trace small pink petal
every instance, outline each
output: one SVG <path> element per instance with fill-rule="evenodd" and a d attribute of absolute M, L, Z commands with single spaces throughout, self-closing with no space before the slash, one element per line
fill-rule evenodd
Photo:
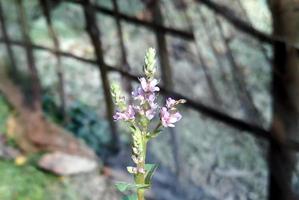
<path fill-rule="evenodd" d="M 147 90 L 147 82 L 145 78 L 143 77 L 139 79 L 139 80 L 141 84 L 142 89 L 146 92 Z"/>

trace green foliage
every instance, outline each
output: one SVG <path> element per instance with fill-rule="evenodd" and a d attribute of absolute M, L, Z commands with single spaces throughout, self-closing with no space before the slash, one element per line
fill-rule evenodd
<path fill-rule="evenodd" d="M 99 118 L 95 110 L 85 104 L 76 101 L 71 104 L 67 110 L 68 120 L 67 125 L 63 124 L 62 116 L 53 95 L 48 93 L 43 96 L 43 108 L 48 117 L 53 121 L 62 125 L 76 136 L 81 139 L 85 141 L 87 145 L 91 147 L 97 154 L 102 156 L 110 153 L 108 148 L 107 150 L 107 146 L 109 143 L 111 138 L 110 135 L 108 125 L 106 120 Z"/>
<path fill-rule="evenodd" d="M 83 176 L 81 177 L 57 177 L 53 175 L 40 170 L 35 166 L 40 154 L 34 154 L 29 156 L 27 161 L 25 165 L 20 166 L 16 166 L 15 163 L 8 161 L 0 161 L 0 199 L 3 200 L 76 200 L 89 199 L 93 196 L 90 194 L 88 199 L 84 194 L 86 191 L 90 191 L 91 184 L 85 184 L 82 186 L 82 181 L 85 182 L 87 178 Z"/>
<path fill-rule="evenodd" d="M 27 199 L 34 200 L 43 200 L 52 199 L 48 193 L 45 189 L 45 187 L 52 184 L 56 179 L 55 177 L 51 175 L 45 174 L 36 169 L 35 167 L 27 165 L 23 166 L 16 166 L 14 163 L 6 161 L 0 161 L 0 199 L 3 200 L 29 200 Z"/>
<path fill-rule="evenodd" d="M 148 184 L 134 184 L 123 182 L 119 182 L 115 184 L 116 188 L 121 192 L 124 192 L 131 189 L 145 189 L 150 187 L 150 185 Z"/>
<path fill-rule="evenodd" d="M 121 200 L 137 200 L 138 199 L 136 194 L 132 194 L 134 195 L 131 195 L 123 197 L 123 199 Z"/>
<path fill-rule="evenodd" d="M 11 110 L 4 98 L 4 97 L 0 95 L 0 134 L 5 132 L 6 125 L 5 125 L 8 118 L 10 114 Z"/>
<path fill-rule="evenodd" d="M 122 98 L 123 95 L 121 91 L 120 85 L 116 83 L 112 83 L 114 84 L 111 84 L 111 94 L 113 98 L 115 105 L 117 105 L 117 106 L 121 111 L 125 111 L 127 108 L 126 103 L 124 98 Z"/>
<path fill-rule="evenodd" d="M 148 139 L 151 139 L 156 137 L 163 131 L 161 129 L 157 129 L 155 130 L 151 133 L 148 135 L 147 136 Z"/>
<path fill-rule="evenodd" d="M 91 108 L 79 102 L 75 102 L 68 111 L 69 121 L 67 128 L 69 130 L 73 133 L 78 137 L 83 139 L 91 148 L 95 150 L 97 154 L 101 155 L 103 154 L 107 154 L 107 146 L 111 138 L 106 120 L 100 119 L 95 111 Z"/>
<path fill-rule="evenodd" d="M 54 95 L 51 93 L 46 91 L 43 96 L 42 99 L 42 103 L 43 109 L 44 111 L 51 120 L 57 123 L 62 123 L 62 116 L 56 102 L 55 103 Z"/>
<path fill-rule="evenodd" d="M 120 183 L 116 183 L 115 185 L 117 189 L 121 192 L 123 192 L 127 190 L 130 184 L 122 182 L 118 182 Z"/>
<path fill-rule="evenodd" d="M 145 178 L 145 183 L 149 185 L 151 184 L 151 181 L 152 177 L 158 166 L 159 165 L 153 164 L 145 164 L 146 175 Z"/>
<path fill-rule="evenodd" d="M 151 48 L 150 47 L 146 53 L 145 57 L 145 61 L 144 70 L 146 76 L 150 78 L 154 78 L 154 75 L 156 71 L 155 65 L 156 61 L 155 56 L 156 54 L 155 49 Z"/>

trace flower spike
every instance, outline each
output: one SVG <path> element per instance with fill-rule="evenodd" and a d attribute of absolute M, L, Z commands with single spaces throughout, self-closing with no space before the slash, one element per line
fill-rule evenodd
<path fill-rule="evenodd" d="M 158 86 L 159 81 L 155 79 L 156 67 L 155 65 L 156 61 L 155 57 L 156 52 L 153 48 L 149 48 L 145 56 L 144 72 L 146 76 L 139 78 L 140 84 L 131 94 L 134 101 L 131 105 L 127 105 L 125 97 L 122 93 L 119 85 L 114 83 L 111 87 L 111 93 L 115 104 L 117 108 L 117 111 L 113 117 L 115 121 L 121 120 L 126 122 L 129 126 L 132 138 L 132 154 L 131 158 L 135 166 L 130 166 L 126 168 L 129 173 L 134 175 L 135 185 L 123 183 L 118 184 L 118 187 L 122 190 L 126 188 L 132 187 L 137 189 L 138 200 L 144 200 L 144 190 L 150 187 L 151 178 L 157 166 L 152 164 L 145 164 L 146 156 L 147 142 L 158 135 L 163 127 L 175 127 L 175 123 L 181 120 L 182 116 L 177 109 L 178 105 L 187 102 L 184 100 L 175 100 L 168 97 L 164 106 L 159 106 L 157 102 L 157 93 L 161 90 Z M 158 125 L 153 126 L 152 124 L 155 118 L 159 119 Z M 156 127 L 153 129 L 149 128 L 151 127 Z"/>

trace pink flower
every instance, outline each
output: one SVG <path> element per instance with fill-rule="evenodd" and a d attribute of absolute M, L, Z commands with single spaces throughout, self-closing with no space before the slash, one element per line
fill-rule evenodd
<path fill-rule="evenodd" d="M 159 87 L 157 87 L 158 82 L 157 79 L 154 79 L 150 81 L 146 80 L 147 79 L 143 77 L 139 79 L 139 80 L 141 84 L 141 86 L 144 92 L 149 93 L 153 93 L 160 90 Z"/>
<path fill-rule="evenodd" d="M 146 101 L 148 101 L 150 103 L 154 102 L 156 98 L 156 97 L 155 93 L 148 93 L 144 92 L 142 88 L 140 87 L 137 88 L 137 89 L 132 92 L 132 97 L 136 100 L 140 100 L 142 104 Z"/>
<path fill-rule="evenodd" d="M 122 120 L 126 121 L 135 119 L 135 112 L 133 106 L 129 105 L 126 111 L 122 112 L 115 112 L 117 113 L 113 116 L 114 120 Z"/>
<path fill-rule="evenodd" d="M 169 109 L 175 106 L 177 101 L 169 97 L 168 99 L 167 97 L 166 103 L 166 107 Z"/>
<path fill-rule="evenodd" d="M 151 107 L 146 110 L 139 106 L 134 106 L 135 113 L 136 112 L 137 112 L 141 115 L 145 115 L 149 120 L 153 119 L 156 113 L 156 111 L 158 107 L 158 105 L 156 103 L 152 102 L 153 103 L 149 104 L 150 106 Z"/>
<path fill-rule="evenodd" d="M 150 120 L 153 119 L 156 113 L 156 108 L 152 108 L 146 111 L 145 112 L 146 117 Z"/>
<path fill-rule="evenodd" d="M 153 80 L 149 82 L 143 77 L 139 79 L 141 83 L 141 86 L 136 89 L 136 90 L 132 92 L 132 95 L 135 100 L 139 100 L 141 101 L 140 105 L 142 106 L 135 106 L 136 109 L 134 109 L 142 115 L 145 115 L 149 120 L 153 119 L 155 114 L 156 114 L 156 110 L 158 107 L 158 106 L 155 102 L 156 96 L 155 91 L 159 91 L 159 88 L 157 87 L 156 86 L 158 82 L 156 79 Z M 146 105 L 148 106 L 143 106 Z"/>
<path fill-rule="evenodd" d="M 180 113 L 178 112 L 169 112 L 166 107 L 162 107 L 161 111 L 160 112 L 160 116 L 162 124 L 165 127 L 175 127 L 174 123 L 175 123 L 181 119 L 182 117 Z"/>
<path fill-rule="evenodd" d="M 143 102 L 145 99 L 145 94 L 142 88 L 140 87 L 136 88 L 132 93 L 132 95 L 135 100 L 139 100 Z"/>
<path fill-rule="evenodd" d="M 151 104 L 153 104 L 156 98 L 156 95 L 154 93 L 146 95 L 146 97 L 147 101 Z"/>
<path fill-rule="evenodd" d="M 144 168 L 140 167 L 136 169 L 138 170 L 137 171 L 142 174 L 146 174 L 144 173 L 146 172 Z"/>
<path fill-rule="evenodd" d="M 158 109 L 158 103 L 157 105 L 154 101 L 155 99 L 155 95 L 153 98 L 154 99 L 150 99 L 149 97 L 148 101 L 150 108 L 149 108 L 145 111 L 145 115 L 149 120 L 153 119 L 156 113 L 157 107 Z"/>

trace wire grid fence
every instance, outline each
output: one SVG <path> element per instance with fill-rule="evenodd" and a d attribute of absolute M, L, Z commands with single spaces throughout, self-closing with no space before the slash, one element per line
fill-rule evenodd
<path fill-rule="evenodd" d="M 255 137 L 264 139 L 269 142 L 273 139 L 269 130 L 259 126 L 231 116 L 219 110 L 205 105 L 197 100 L 191 99 L 177 92 L 173 91 L 171 81 L 172 83 L 171 69 L 165 40 L 166 36 L 170 36 L 177 37 L 184 40 L 195 42 L 194 32 L 163 26 L 163 19 L 158 1 L 152 1 L 156 2 L 151 8 L 153 19 L 152 21 L 147 21 L 120 12 L 118 7 L 117 0 L 112 0 L 113 10 L 94 3 L 90 0 L 62 0 L 65 2 L 82 6 L 84 14 L 86 31 L 90 39 L 94 49 L 95 59 L 91 59 L 78 56 L 69 52 L 62 51 L 59 46 L 59 41 L 55 35 L 55 31 L 52 25 L 52 19 L 50 5 L 48 0 L 40 0 L 42 9 L 54 44 L 54 48 L 50 48 L 37 44 L 33 44 L 26 32 L 27 27 L 23 27 L 25 33 L 22 41 L 10 38 L 7 32 L 6 21 L 0 1 L 0 16 L 2 35 L 0 42 L 5 44 L 11 66 L 16 66 L 12 46 L 24 47 L 28 55 L 34 50 L 38 50 L 48 52 L 56 55 L 58 60 L 62 57 L 66 57 L 96 66 L 100 71 L 105 100 L 107 115 L 110 125 L 113 141 L 118 142 L 117 131 L 112 117 L 114 110 L 111 97 L 108 76 L 109 72 L 117 72 L 127 80 L 134 81 L 138 81 L 139 74 L 131 74 L 128 64 L 123 36 L 122 22 L 124 21 L 135 26 L 147 28 L 155 34 L 161 70 L 162 80 L 161 91 L 164 95 L 168 95 L 178 99 L 187 99 L 185 106 L 210 118 L 223 123 L 235 129 L 239 130 L 238 133 L 242 134 L 247 133 Z M 106 63 L 103 56 L 103 52 L 100 29 L 97 22 L 96 15 L 98 13 L 109 16 L 116 20 L 117 32 L 120 39 L 120 46 L 122 57 L 122 66 L 112 66 Z M 233 11 L 226 7 L 209 0 L 196 0 L 196 2 L 205 6 L 219 16 L 223 18 L 241 32 L 247 34 L 252 37 L 261 42 L 272 45 L 278 43 L 292 45 L 281 38 L 270 36 L 256 29 L 236 16 Z M 289 141 L 285 144 L 285 148 L 290 148 L 296 151 L 299 151 L 299 144 L 293 141 Z M 61 98 L 64 98 L 64 94 L 61 90 Z M 31 62 L 35 62 L 33 57 Z M 128 85 L 128 91 L 131 85 Z M 23 2 L 19 0 L 19 4 Z"/>
<path fill-rule="evenodd" d="M 176 98 L 182 98 L 187 100 L 186 106 L 214 119 L 234 128 L 245 131 L 258 137 L 268 139 L 271 137 L 268 130 L 250 123 L 233 117 L 216 109 L 209 107 L 198 101 L 189 98 L 172 90 L 167 89 L 165 86 L 160 86 L 163 94 L 170 95 Z M 125 21 L 132 24 L 145 27 L 156 33 L 157 32 L 163 35 L 170 35 L 184 39 L 193 41 L 195 40 L 194 33 L 163 26 L 154 22 L 144 21 L 132 16 L 120 13 L 101 6 L 90 3 L 89 9 L 94 13 L 98 12 L 116 18 L 121 21 Z M 97 65 L 97 60 L 81 57 L 68 52 L 61 51 L 60 49 L 56 49 L 50 48 L 40 45 L 12 39 L 7 34 L 4 21 L 2 24 L 2 29 L 3 35 L 0 39 L 0 43 L 5 43 L 9 50 L 12 45 L 23 47 L 29 46 L 30 50 L 34 49 L 44 51 L 61 56 L 70 58 L 94 65 Z M 105 68 L 106 69 L 104 73 L 117 72 L 131 81 L 138 81 L 139 75 L 131 73 L 118 66 L 112 66 L 108 64 L 103 60 L 100 64 L 99 69 Z M 249 34 L 253 32 L 252 36 L 265 42 L 269 42 L 273 43 L 275 39 L 252 28 L 248 27 L 239 29 Z M 86 1 L 82 1 L 78 0 L 74 1 L 70 0 L 65 0 L 66 2 L 78 4 L 84 6 L 86 11 Z M 237 23 L 244 23 L 238 19 Z M 93 27 L 98 27 L 95 23 Z M 235 24 L 235 20 L 231 23 Z M 248 31 L 246 30 L 255 30 L 253 31 Z M 236 28 L 239 28 L 237 24 Z M 162 65 L 161 68 L 165 68 Z"/>

